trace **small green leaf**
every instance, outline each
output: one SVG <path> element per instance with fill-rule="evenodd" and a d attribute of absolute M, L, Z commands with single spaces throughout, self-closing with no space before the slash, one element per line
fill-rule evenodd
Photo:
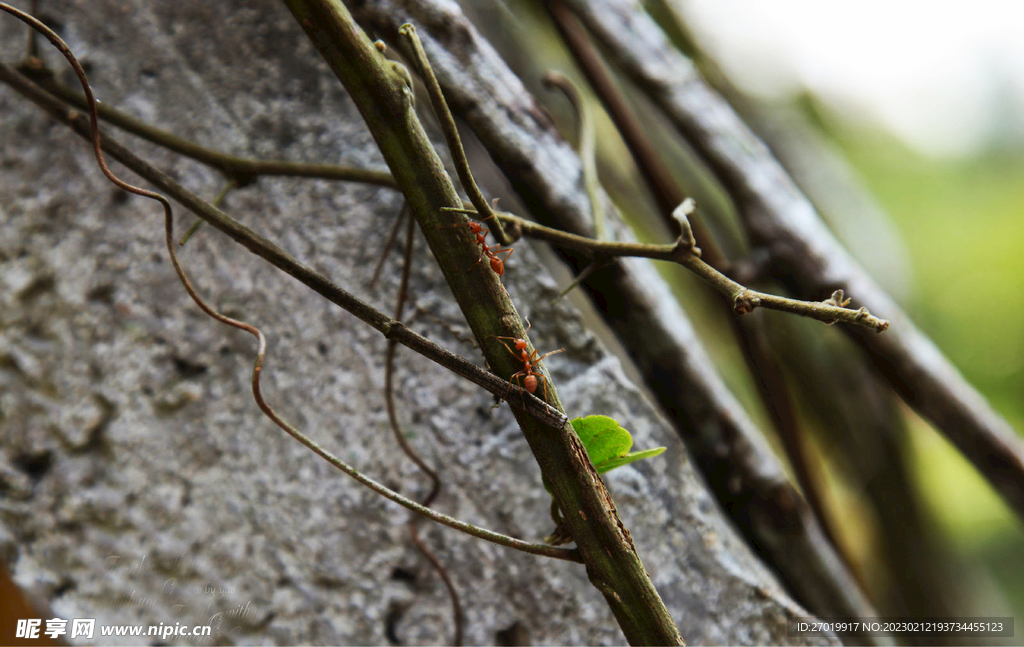
<path fill-rule="evenodd" d="M 630 433 L 619 425 L 617 421 L 607 416 L 594 415 L 575 419 L 570 422 L 584 446 L 592 463 L 600 474 L 645 458 L 657 456 L 665 451 L 666 447 L 659 447 L 638 452 L 629 453 L 633 441 Z M 546 477 L 542 481 L 546 490 L 551 494 L 551 489 Z M 554 541 L 559 532 L 556 528 L 556 534 L 549 538 Z"/>
<path fill-rule="evenodd" d="M 628 431 L 622 428 L 617 421 L 607 416 L 595 415 L 582 418 L 576 418 L 570 422 L 586 449 L 591 461 L 595 466 L 609 460 L 627 454 L 632 446 L 632 438 Z"/>
<path fill-rule="evenodd" d="M 653 457 L 659 455 L 665 451 L 667 447 L 658 447 L 650 449 L 632 453 L 612 459 L 595 466 L 599 473 L 604 473 L 611 470 L 645 458 Z"/>
<path fill-rule="evenodd" d="M 594 415 L 572 420 L 571 424 L 584 445 L 592 462 L 599 473 L 604 473 L 612 469 L 646 458 L 656 456 L 665 451 L 664 446 L 639 452 L 629 453 L 632 443 L 632 438 L 628 431 L 621 427 L 617 421 L 607 416 Z"/>

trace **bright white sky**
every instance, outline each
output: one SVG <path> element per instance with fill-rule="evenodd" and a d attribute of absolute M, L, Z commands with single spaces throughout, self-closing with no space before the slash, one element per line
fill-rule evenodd
<path fill-rule="evenodd" d="M 1024 0 L 972 0 L 966 3 L 935 0 L 676 0 L 700 41 L 738 85 L 754 93 L 778 98 L 807 88 L 844 116 L 881 123 L 923 153 L 938 155 L 968 155 L 986 145 L 1011 138 L 1024 145 Z"/>

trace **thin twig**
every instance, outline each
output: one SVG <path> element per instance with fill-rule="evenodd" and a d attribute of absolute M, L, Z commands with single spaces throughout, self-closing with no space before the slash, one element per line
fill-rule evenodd
<path fill-rule="evenodd" d="M 404 202 L 400 210 L 379 256 L 370 281 L 368 285 L 369 289 L 373 290 L 379 278 L 385 262 L 396 240 L 403 221 L 408 215 L 408 204 Z"/>
<path fill-rule="evenodd" d="M 829 323 L 840 321 L 873 327 L 880 333 L 889 324 L 868 314 L 843 308 L 830 309 L 820 303 L 798 301 L 749 290 L 730 280 L 699 259 L 684 260 L 673 257 L 678 246 L 598 241 L 540 226 L 505 212 L 493 212 L 484 199 L 487 209 L 498 217 L 487 221 L 501 220 L 522 227 L 523 235 L 539 238 L 570 248 L 610 257 L 625 256 L 638 256 L 678 262 L 708 281 L 711 285 L 733 300 L 737 313 L 742 314 L 758 306 L 790 312 Z M 231 176 L 251 177 L 276 174 L 348 180 L 394 187 L 394 180 L 388 172 L 286 162 L 261 162 L 228 155 L 198 146 L 147 125 L 140 121 L 120 115 L 119 119 L 134 121 L 134 129 L 151 130 L 161 134 L 154 141 L 174 151 L 223 169 Z M 101 113 L 106 104 L 99 104 Z M 124 126 L 127 131 L 139 133 Z M 480 208 L 474 203 L 478 214 Z"/>
<path fill-rule="evenodd" d="M 395 439 L 404 453 L 428 478 L 431 483 L 430 489 L 420 502 L 424 507 L 429 507 L 439 494 L 442 484 L 440 477 L 408 442 L 399 422 L 394 399 L 393 379 L 394 375 L 394 361 L 398 343 L 393 340 L 388 340 L 386 349 L 384 390 L 389 423 Z M 420 515 L 412 515 L 409 524 L 409 531 L 411 540 L 419 551 L 429 562 L 441 578 L 448 592 L 452 606 L 453 624 L 453 635 L 452 644 L 460 647 L 463 643 L 463 615 L 459 596 L 453 581 L 444 565 L 419 536 L 418 528 Z M 412 257 L 415 235 L 415 219 L 408 217 L 401 278 L 396 303 L 394 319 L 402 321 L 412 263 Z"/>
<path fill-rule="evenodd" d="M 597 256 L 587 266 L 583 268 L 569 284 L 565 287 L 551 300 L 551 304 L 553 305 L 570 293 L 575 288 L 597 271 L 611 264 L 614 260 L 610 258 L 602 256 Z"/>
<path fill-rule="evenodd" d="M 557 88 L 565 94 L 577 115 L 579 155 L 582 163 L 584 185 L 591 208 L 595 231 L 595 238 L 599 240 L 607 240 L 605 214 L 598 197 L 598 180 L 596 164 L 596 134 L 593 114 L 586 100 L 576 85 L 565 75 L 551 70 L 543 78 L 544 85 Z"/>
<path fill-rule="evenodd" d="M 99 116 L 102 120 L 164 148 L 217 169 L 239 188 L 248 185 L 263 176 L 298 177 L 368 184 L 398 190 L 398 183 L 388 171 L 280 160 L 256 160 L 228 154 L 203 146 L 160 129 L 104 103 L 95 106 Z M 52 95 L 69 105 L 87 109 L 84 98 L 55 80 L 51 74 L 38 70 L 29 63 L 21 62 L 17 68 Z M 463 201 L 464 207 L 471 207 L 473 202 Z"/>
<path fill-rule="evenodd" d="M 679 191 L 678 184 L 668 166 L 661 162 L 660 154 L 648 134 L 646 126 L 638 119 L 624 94 L 620 92 L 615 81 L 597 51 L 589 45 L 585 31 L 561 2 L 553 0 L 545 3 L 545 7 L 559 33 L 567 45 L 570 52 L 618 129 L 638 168 L 641 178 L 647 186 L 661 214 L 668 214 L 683 199 Z M 706 236 L 701 236 L 701 242 L 705 242 Z M 676 223 L 668 223 L 674 227 Z"/>
<path fill-rule="evenodd" d="M 236 182 L 236 188 L 241 188 L 264 176 L 297 177 L 368 184 L 398 190 L 398 183 L 388 171 L 324 164 L 275 160 L 258 160 L 228 154 L 195 143 L 158 128 L 104 103 L 95 106 L 99 116 L 102 120 L 164 148 L 217 169 L 228 178 Z M 30 62 L 19 63 L 17 69 L 64 103 L 86 110 L 85 100 L 77 93 L 56 81 L 49 72 L 35 69 Z M 464 201 L 465 208 L 473 205 L 470 201 Z"/>
<path fill-rule="evenodd" d="M 38 32 L 31 27 L 27 27 L 27 33 L 26 54 L 25 61 L 32 61 L 41 62 L 40 56 L 40 52 L 38 44 Z M 39 15 L 38 8 L 38 0 L 31 0 L 29 13 L 34 16 Z"/>
<path fill-rule="evenodd" d="M 442 486 L 438 475 L 409 444 L 401 431 L 394 400 L 393 380 L 394 368 L 394 360 L 397 344 L 396 340 L 388 340 L 385 361 L 385 383 L 384 390 L 388 416 L 395 439 L 402 450 L 430 480 L 432 485 L 426 499 L 433 502 Z M 415 219 L 409 218 L 407 222 L 405 244 L 403 258 L 403 267 L 396 304 L 394 319 L 399 322 L 402 318 L 406 299 L 415 229 Z"/>
<path fill-rule="evenodd" d="M 283 160 L 256 160 L 229 154 L 206 147 L 156 127 L 102 102 L 96 108 L 100 118 L 128 132 L 176 153 L 216 168 L 240 187 L 246 186 L 262 176 L 298 177 L 363 183 L 397 189 L 397 185 L 390 172 L 325 164 L 287 161 Z M 46 90 L 66 103 L 77 107 L 83 110 L 87 109 L 85 99 L 78 93 L 57 82 L 52 76 L 33 73 L 29 76 Z"/>
<path fill-rule="evenodd" d="M 412 56 L 418 71 L 426 86 L 435 113 L 447 142 L 459 178 L 473 205 L 500 244 L 508 246 L 514 242 L 505 232 L 486 199 L 481 192 L 473 177 L 456 125 L 435 75 L 413 25 L 407 24 L 400 28 L 399 33 L 406 38 L 411 48 Z"/>
<path fill-rule="evenodd" d="M 211 203 L 214 207 L 221 208 L 229 192 L 238 187 L 237 181 L 233 179 L 229 179 L 215 197 Z M 201 218 L 198 218 L 185 232 L 178 243 L 179 246 L 184 246 L 190 239 L 200 228 L 205 221 Z"/>
<path fill-rule="evenodd" d="M 558 246 L 588 253 L 592 256 L 609 258 L 627 256 L 634 256 L 678 263 L 693 272 L 731 300 L 735 314 L 746 314 L 758 307 L 784 311 L 818 320 L 828 324 L 842 322 L 860 325 L 882 332 L 888 328 L 889 322 L 873 316 L 864 307 L 857 310 L 840 306 L 834 299 L 818 302 L 800 301 L 749 289 L 729 278 L 700 259 L 700 250 L 692 245 L 692 234 L 688 237 L 689 227 L 684 225 L 684 234 L 673 244 L 657 244 L 609 241 L 601 241 L 546 227 L 511 214 L 499 213 L 499 218 L 520 228 L 525 236 L 547 241 Z"/>

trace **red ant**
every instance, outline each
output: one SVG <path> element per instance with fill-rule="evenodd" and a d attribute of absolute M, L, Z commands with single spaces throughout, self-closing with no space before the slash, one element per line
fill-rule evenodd
<path fill-rule="evenodd" d="M 482 261 L 485 256 L 489 258 L 489 263 L 491 268 L 497 275 L 502 276 L 504 272 L 504 264 L 513 252 L 514 248 L 501 249 L 499 244 L 492 246 L 485 244 L 485 239 L 489 231 L 485 231 L 482 225 L 477 221 L 471 221 L 466 223 L 472 233 L 476 235 L 477 242 L 481 247 L 481 255 L 472 267 L 474 267 Z M 499 254 L 504 254 L 504 258 L 499 258 Z"/>
<path fill-rule="evenodd" d="M 527 351 L 527 343 L 524 338 L 493 336 L 515 357 L 524 363 L 524 369 L 512 375 L 509 380 L 509 386 L 501 400 L 506 400 L 514 380 L 521 388 L 532 394 L 536 391 L 538 384 L 538 379 L 544 381 L 544 400 L 548 401 L 547 380 L 542 374 L 533 372 L 533 367 L 537 365 L 548 356 L 566 351 L 563 348 L 538 356 L 539 351 L 535 349 L 531 353 Z M 513 340 L 516 350 L 512 350 L 502 339 Z M 531 325 L 529 321 L 523 337 L 531 329 Z"/>
<path fill-rule="evenodd" d="M 504 264 L 513 252 L 514 248 L 501 249 L 500 243 L 492 246 L 486 244 L 485 240 L 489 232 L 480 223 L 495 217 L 493 215 L 480 221 L 471 220 L 465 224 L 476 237 L 476 241 L 481 247 L 481 255 L 471 268 L 479 264 L 485 256 L 489 258 L 490 267 L 499 276 L 504 275 Z M 476 213 L 478 212 L 455 208 L 445 208 L 446 211 L 454 211 L 462 213 Z M 504 257 L 498 257 L 504 253 Z M 462 225 L 452 225 L 458 227 Z"/>

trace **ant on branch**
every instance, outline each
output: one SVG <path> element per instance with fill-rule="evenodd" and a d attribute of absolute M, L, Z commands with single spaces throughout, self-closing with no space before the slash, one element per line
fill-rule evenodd
<path fill-rule="evenodd" d="M 527 327 L 524 333 L 524 338 L 518 338 L 490 335 L 498 340 L 510 353 L 524 364 L 524 369 L 512 375 L 509 380 L 509 386 L 501 401 L 506 400 L 509 392 L 514 381 L 520 388 L 534 395 L 538 385 L 538 380 L 543 380 L 544 388 L 544 400 L 548 401 L 547 380 L 542 374 L 533 372 L 533 368 L 548 356 L 562 352 L 567 349 L 563 348 L 538 356 L 539 351 L 535 349 L 531 352 L 527 351 L 527 344 L 525 337 L 532 326 L 527 320 Z M 516 351 L 514 351 L 502 340 L 510 340 L 514 343 Z"/>
<path fill-rule="evenodd" d="M 490 267 L 500 278 L 504 273 L 504 265 L 515 249 L 511 247 L 502 250 L 500 244 L 488 245 L 485 240 L 489 232 L 481 223 L 496 216 L 492 215 L 480 221 L 471 220 L 465 224 L 476 237 L 476 241 L 481 247 L 481 254 L 477 261 L 469 268 L 470 270 L 481 262 L 485 257 L 489 258 Z M 443 210 L 464 213 L 476 214 L 476 210 L 471 210 L 456 208 L 443 208 Z M 457 224 L 452 227 L 459 227 L 463 224 Z M 493 203 L 497 204 L 497 198 Z"/>

